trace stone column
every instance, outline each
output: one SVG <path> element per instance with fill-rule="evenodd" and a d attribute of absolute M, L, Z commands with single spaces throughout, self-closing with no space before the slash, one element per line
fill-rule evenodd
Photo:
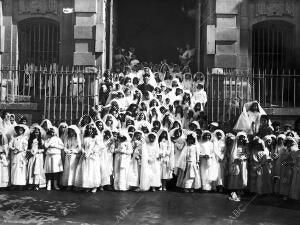
<path fill-rule="evenodd" d="M 250 52 L 252 51 L 252 29 L 250 25 L 249 21 L 251 14 L 249 11 L 251 10 L 250 3 L 249 5 L 249 0 L 243 0 L 245 1 L 241 2 L 240 8 L 239 19 L 239 25 L 240 35 L 239 48 L 238 63 L 239 69 L 243 70 L 244 71 L 250 71 L 252 62 L 252 58 L 249 53 Z"/>
<path fill-rule="evenodd" d="M 237 68 L 239 67 L 238 63 L 239 47 L 240 32 L 238 26 L 238 22 L 239 6 L 240 0 L 216 0 L 216 46 L 215 63 L 215 67 L 220 68 Z"/>
<path fill-rule="evenodd" d="M 202 0 L 197 0 L 196 5 L 196 39 L 195 37 L 196 43 L 196 56 L 197 64 L 196 64 L 198 72 L 199 71 L 201 71 L 201 37 L 201 4 Z"/>
<path fill-rule="evenodd" d="M 74 65 L 81 66 L 95 66 L 103 63 L 98 59 L 103 52 L 104 48 L 103 41 L 105 36 L 104 23 L 104 19 L 100 16 L 103 15 L 103 4 L 104 0 L 75 0 L 75 17 L 74 34 L 74 38 L 75 50 L 73 60 L 74 58 Z"/>
<path fill-rule="evenodd" d="M 216 46 L 215 38 L 216 34 L 215 33 L 215 28 L 216 24 L 215 19 L 215 6 L 216 2 L 213 0 L 203 0 L 202 9 L 202 17 L 201 28 L 201 32 L 203 32 L 202 37 L 202 50 L 203 52 L 201 53 L 203 64 L 203 69 L 202 67 L 203 73 L 210 69 L 215 67 L 214 59 L 215 57 L 215 44 Z"/>
<path fill-rule="evenodd" d="M 1 33 L 1 45 L 2 49 L 1 56 L 1 61 L 2 65 L 17 65 L 18 61 L 18 34 L 17 25 L 13 23 L 13 11 L 16 6 L 16 1 L 2 1 L 4 0 L 0 1 L 2 5 L 2 18 Z"/>
<path fill-rule="evenodd" d="M 299 61 L 300 55 L 300 26 L 299 22 L 296 22 L 295 30 L 296 34 L 295 41 L 296 46 L 295 47 L 296 55 L 296 59 L 297 59 L 295 63 L 296 63 L 296 67 L 298 75 L 300 72 L 300 65 Z M 294 1 L 296 2 L 295 4 L 296 10 L 295 8 L 296 16 L 295 14 L 296 20 L 294 21 L 299 21 L 300 19 L 300 1 Z"/>
<path fill-rule="evenodd" d="M 96 65 L 101 65 L 101 71 L 105 71 L 106 67 L 106 51 L 107 53 L 106 46 L 106 1 L 108 0 L 98 0 L 96 18 L 96 38 L 95 43 L 96 61 Z"/>
<path fill-rule="evenodd" d="M 0 0 L 0 69 L 2 65 L 2 55 L 4 51 L 4 32 L 3 19 L 3 15 L 2 0 Z"/>
<path fill-rule="evenodd" d="M 114 0 L 110 0 L 110 30 L 109 28 L 110 32 L 109 38 L 110 36 L 109 45 L 110 49 L 109 50 L 109 68 L 112 69 L 113 65 L 113 50 L 114 52 L 113 44 L 114 36 L 113 38 L 114 33 L 113 35 L 114 19 Z"/>

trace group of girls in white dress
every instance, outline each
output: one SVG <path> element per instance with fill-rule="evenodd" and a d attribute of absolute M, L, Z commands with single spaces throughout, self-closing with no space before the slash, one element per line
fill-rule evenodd
<path fill-rule="evenodd" d="M 228 190 L 232 191 L 229 199 L 236 201 L 240 200 L 239 194 L 246 190 L 260 195 L 269 194 L 281 195 L 286 198 L 300 199 L 300 153 L 297 140 L 298 134 L 290 129 L 279 135 L 271 134 L 261 139 L 257 136 L 250 136 L 242 130 L 236 134 L 231 133 L 225 134 L 221 129 L 216 129 L 212 132 L 195 128 L 191 124 L 190 129 L 183 129 L 179 122 L 173 122 L 174 126 L 169 130 L 165 127 L 158 128 L 153 126 L 136 129 L 127 119 L 127 127 L 109 129 L 112 121 L 109 115 L 105 122 L 101 120 L 93 120 L 90 116 L 84 115 L 78 126 L 61 123 L 58 128 L 54 127 L 49 120 L 44 120 L 40 125 L 34 124 L 29 127 L 23 124 L 15 124 L 11 133 L 1 132 L 0 188 L 13 187 L 22 188 L 26 187 L 37 190 L 41 188 L 53 189 L 80 190 L 93 192 L 113 189 L 117 191 L 165 191 L 169 189 L 174 190 L 174 187 L 185 192 L 204 191 L 221 191 Z"/>
<path fill-rule="evenodd" d="M 75 124 L 60 123 L 57 129 L 47 118 L 39 124 L 27 125 L 24 119 L 17 124 L 12 122 L 8 112 L 3 112 L 0 124 L 0 160 L 0 187 L 27 187 L 35 189 L 43 188 L 52 189 L 80 190 L 93 192 L 113 189 L 117 191 L 154 191 L 179 190 L 186 192 L 202 191 L 206 192 L 215 191 L 223 192 L 227 190 L 231 192 L 229 199 L 237 202 L 246 190 L 260 195 L 269 194 L 281 195 L 285 198 L 300 199 L 300 173 L 299 130 L 298 124 L 293 131 L 292 126 L 271 125 L 268 117 L 257 102 L 247 103 L 238 121 L 230 133 L 225 134 L 214 121 L 208 126 L 204 110 L 207 99 L 204 89 L 205 81 L 201 74 L 172 70 L 167 65 L 163 65 L 159 73 L 153 74 L 148 67 L 136 71 L 128 69 L 126 75 L 122 74 L 104 76 L 100 90 L 105 98 L 101 100 L 103 104 L 94 107 L 89 115 L 85 115 Z"/>

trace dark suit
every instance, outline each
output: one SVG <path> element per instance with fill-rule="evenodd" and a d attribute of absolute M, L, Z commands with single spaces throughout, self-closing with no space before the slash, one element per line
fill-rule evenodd
<path fill-rule="evenodd" d="M 148 92 L 151 92 L 155 89 L 154 88 L 152 85 L 143 83 L 143 84 L 138 85 L 138 89 L 142 92 L 143 95 Z"/>

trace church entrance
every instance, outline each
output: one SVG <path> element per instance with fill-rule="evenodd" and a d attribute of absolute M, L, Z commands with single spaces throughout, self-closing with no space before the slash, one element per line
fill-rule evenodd
<path fill-rule="evenodd" d="M 155 63 L 161 62 L 161 60 L 166 59 L 170 62 L 178 62 L 178 53 L 177 48 L 181 47 L 185 48 L 186 44 L 190 44 L 192 48 L 195 47 L 195 25 L 196 19 L 188 16 L 187 9 L 184 3 L 187 1 L 179 0 L 124 0 L 120 1 L 116 1 L 116 36 L 116 46 L 127 49 L 130 47 L 134 47 L 137 56 L 140 60 L 151 61 Z"/>

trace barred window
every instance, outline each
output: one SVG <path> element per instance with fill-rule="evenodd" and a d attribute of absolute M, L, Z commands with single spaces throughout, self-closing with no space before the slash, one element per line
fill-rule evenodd
<path fill-rule="evenodd" d="M 53 20 L 42 18 L 32 18 L 21 21 L 18 25 L 18 29 L 19 51 L 19 64 L 22 65 L 28 64 L 43 65 L 47 65 L 55 63 L 59 63 L 59 24 Z"/>

